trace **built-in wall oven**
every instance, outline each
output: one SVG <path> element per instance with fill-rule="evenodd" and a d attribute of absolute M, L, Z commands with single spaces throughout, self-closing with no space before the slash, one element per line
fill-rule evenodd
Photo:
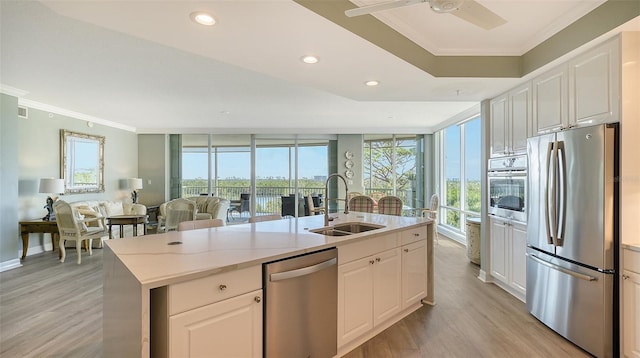
<path fill-rule="evenodd" d="M 522 222 L 526 222 L 527 216 L 526 211 L 527 189 L 527 155 L 489 159 L 488 166 L 488 177 L 489 199 L 488 208 L 489 214 Z"/>

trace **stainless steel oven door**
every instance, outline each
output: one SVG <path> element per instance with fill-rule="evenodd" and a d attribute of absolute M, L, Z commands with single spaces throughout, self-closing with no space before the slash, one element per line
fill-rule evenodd
<path fill-rule="evenodd" d="M 488 185 L 489 189 L 488 202 L 488 213 L 498 216 L 523 222 L 526 222 L 527 179 L 527 175 L 526 171 L 497 171 L 488 173 Z"/>

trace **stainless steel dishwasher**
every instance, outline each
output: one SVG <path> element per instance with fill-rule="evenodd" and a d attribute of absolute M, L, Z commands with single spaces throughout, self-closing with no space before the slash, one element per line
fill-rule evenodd
<path fill-rule="evenodd" d="M 263 265 L 265 294 L 264 299 L 264 357 L 319 358 L 334 357 L 337 353 L 337 248 L 324 250 L 265 264 Z"/>

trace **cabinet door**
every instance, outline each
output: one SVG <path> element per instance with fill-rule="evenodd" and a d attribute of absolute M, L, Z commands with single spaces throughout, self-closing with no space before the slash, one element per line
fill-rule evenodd
<path fill-rule="evenodd" d="M 338 266 L 338 346 L 341 346 L 353 339 L 373 328 L 373 318 L 372 314 L 373 306 L 373 268 L 375 261 L 374 257 L 367 257 Z"/>
<path fill-rule="evenodd" d="M 490 149 L 490 156 L 493 157 L 503 156 L 508 154 L 508 147 L 506 135 L 507 134 L 508 108 L 508 98 L 506 94 L 495 98 L 490 101 L 490 116 L 491 120 L 490 123 L 491 128 Z"/>
<path fill-rule="evenodd" d="M 512 154 L 522 154 L 526 153 L 527 147 L 527 139 L 530 133 L 529 127 L 532 120 L 531 116 L 532 112 L 532 106 L 531 83 L 528 82 L 524 85 L 515 89 L 509 93 L 510 114 L 509 127 L 509 139 L 511 151 Z"/>
<path fill-rule="evenodd" d="M 427 295 L 427 258 L 426 241 L 422 240 L 402 247 L 402 297 L 403 309 L 419 301 Z"/>
<path fill-rule="evenodd" d="M 534 79 L 532 84 L 533 96 L 533 110 L 534 134 L 540 134 L 561 129 L 568 126 L 568 118 L 567 99 L 568 95 L 567 86 L 567 77 L 566 64 L 548 72 Z"/>
<path fill-rule="evenodd" d="M 262 357 L 262 290 L 258 290 L 249 293 L 169 317 L 169 328 L 170 336 L 169 349 L 171 357 Z"/>
<path fill-rule="evenodd" d="M 401 287 L 402 279 L 401 272 L 402 268 L 400 248 L 385 251 L 374 256 L 375 263 L 373 267 L 373 317 L 375 326 L 396 314 L 401 310 L 402 304 L 402 294 Z"/>
<path fill-rule="evenodd" d="M 640 326 L 640 311 L 636 308 L 640 307 L 640 275 L 630 271 L 624 270 L 623 273 L 623 333 L 623 345 L 624 357 L 640 358 L 640 331 L 637 330 Z"/>
<path fill-rule="evenodd" d="M 490 218 L 490 229 L 491 241 L 490 245 L 491 251 L 491 275 L 495 278 L 506 283 L 508 282 L 507 278 L 508 260 L 507 223 L 501 219 Z"/>
<path fill-rule="evenodd" d="M 620 54 L 619 41 L 616 39 L 585 53 L 569 62 L 569 118 L 572 125 L 585 124 L 589 125 L 608 122 L 619 121 L 619 102 L 620 82 L 619 78 Z"/>
<path fill-rule="evenodd" d="M 510 227 L 511 234 L 510 247 L 511 245 L 510 268 L 510 286 L 523 295 L 524 298 L 526 291 L 526 256 L 527 234 L 526 226 L 518 223 L 512 223 Z"/>

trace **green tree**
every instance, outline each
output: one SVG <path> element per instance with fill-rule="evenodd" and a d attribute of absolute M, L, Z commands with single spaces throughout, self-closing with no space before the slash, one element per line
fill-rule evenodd
<path fill-rule="evenodd" d="M 368 141 L 364 151 L 364 160 L 365 166 L 364 170 L 365 176 L 365 187 L 385 189 L 393 189 L 393 140 L 391 139 Z M 395 159 L 396 173 L 396 190 L 403 190 L 411 188 L 411 182 L 415 177 L 416 162 L 415 159 L 415 147 L 396 146 L 396 155 Z"/>

